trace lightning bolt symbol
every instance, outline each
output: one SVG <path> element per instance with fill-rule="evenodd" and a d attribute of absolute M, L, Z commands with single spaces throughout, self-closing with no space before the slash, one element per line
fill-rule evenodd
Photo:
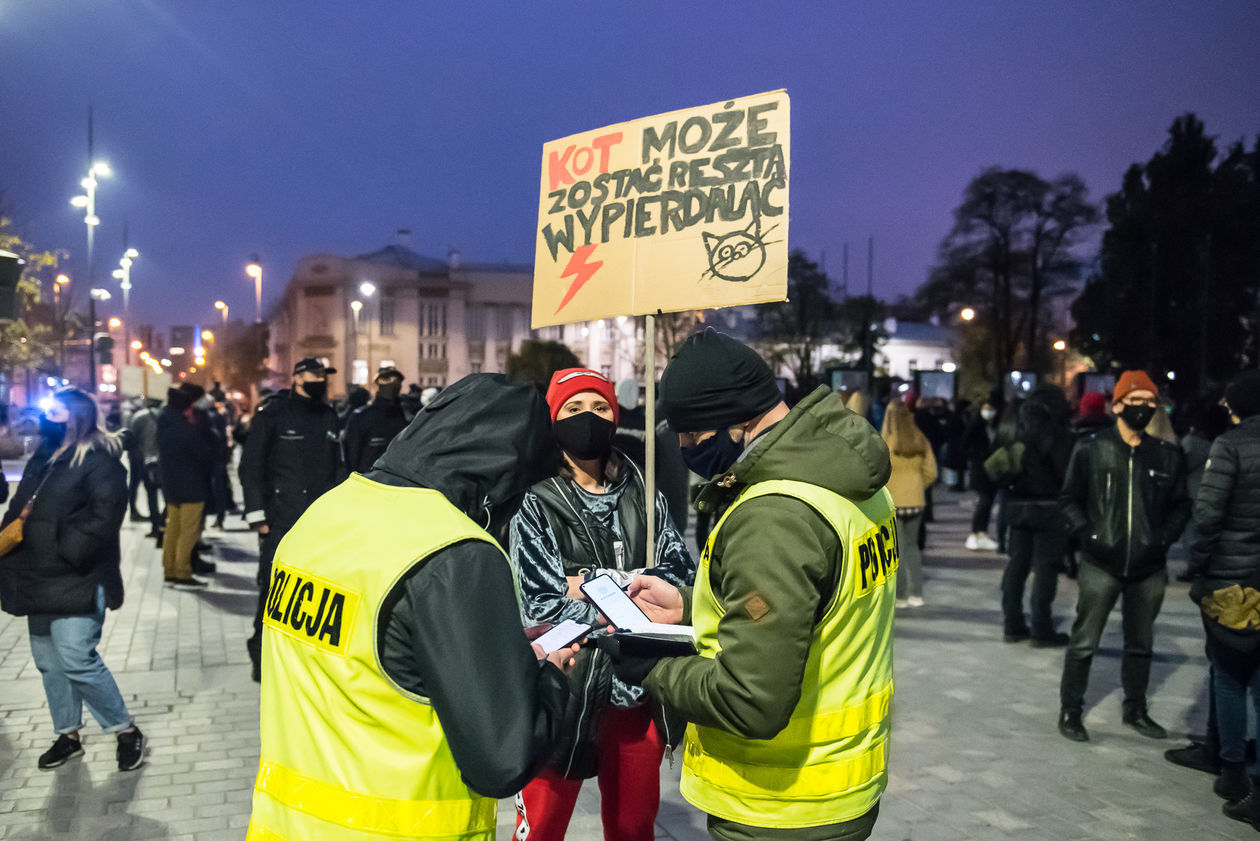
<path fill-rule="evenodd" d="M 587 262 L 598 244 L 589 244 L 577 248 L 572 255 L 560 277 L 563 278 L 573 276 L 573 280 L 556 310 L 557 314 L 569 303 L 580 289 L 604 263 L 603 261 Z"/>

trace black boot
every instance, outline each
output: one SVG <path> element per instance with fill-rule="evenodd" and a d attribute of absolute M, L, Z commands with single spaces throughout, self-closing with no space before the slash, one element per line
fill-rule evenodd
<path fill-rule="evenodd" d="M 1062 708 L 1060 715 L 1058 725 L 1059 732 L 1066 738 L 1073 741 L 1084 742 L 1089 741 L 1089 735 L 1082 722 L 1082 712 L 1078 709 Z"/>
<path fill-rule="evenodd" d="M 1181 766 L 1216 775 L 1220 773 L 1221 767 L 1219 758 L 1213 755 L 1204 744 L 1193 742 L 1186 747 L 1166 750 L 1164 754 L 1166 760 Z"/>
<path fill-rule="evenodd" d="M 1223 804 L 1222 810 L 1225 815 L 1236 820 L 1251 824 L 1255 828 L 1260 829 L 1260 793 L 1252 787 L 1243 799 Z"/>
<path fill-rule="evenodd" d="M 1167 731 L 1151 719 L 1144 707 L 1130 707 L 1126 705 L 1122 719 L 1124 724 L 1131 727 L 1143 736 L 1154 739 L 1162 739 L 1167 738 Z"/>
<path fill-rule="evenodd" d="M 1214 784 L 1213 790 L 1219 796 L 1229 802 L 1236 802 L 1245 798 L 1250 792 L 1250 785 L 1245 762 L 1229 762 L 1221 761 L 1221 774 Z"/>

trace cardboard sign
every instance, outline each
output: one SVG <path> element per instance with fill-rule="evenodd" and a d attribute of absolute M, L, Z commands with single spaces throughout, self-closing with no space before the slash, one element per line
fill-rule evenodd
<path fill-rule="evenodd" d="M 789 101 L 786 91 L 775 91 L 697 108 L 677 111 L 586 132 L 544 144 L 531 326 L 535 327 L 612 317 L 761 303 L 786 299 L 788 251 Z"/>

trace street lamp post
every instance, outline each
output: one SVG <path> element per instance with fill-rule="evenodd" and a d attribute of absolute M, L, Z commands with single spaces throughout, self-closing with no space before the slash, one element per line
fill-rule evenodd
<path fill-rule="evenodd" d="M 228 322 L 229 312 L 229 306 L 223 301 L 219 300 L 214 302 L 214 307 L 221 311 L 223 323 L 225 326 Z"/>
<path fill-rule="evenodd" d="M 87 275 L 89 290 L 94 279 L 93 268 L 94 234 L 95 227 L 101 223 L 95 209 L 95 195 L 99 177 L 109 177 L 113 173 L 106 162 L 91 162 L 91 135 L 89 126 L 89 156 L 90 166 L 87 176 L 80 181 L 84 194 L 74 196 L 70 201 L 73 206 L 83 209 L 85 213 L 84 220 L 87 231 Z"/>
<path fill-rule="evenodd" d="M 372 382 L 372 350 L 371 343 L 372 323 L 370 315 L 367 320 L 366 338 L 367 344 L 367 353 L 366 358 L 368 377 L 368 382 Z M 371 298 L 377 289 L 374 284 L 365 280 L 360 285 L 359 292 L 366 298 Z"/>
<path fill-rule="evenodd" d="M 120 268 L 114 270 L 113 276 L 120 280 L 120 288 L 123 294 L 123 305 L 124 309 L 123 320 L 126 364 L 130 365 L 131 360 L 130 353 L 130 331 L 131 321 L 129 303 L 129 296 L 132 285 L 130 279 L 130 270 L 134 260 L 140 255 L 135 248 L 127 248 L 119 262 Z"/>
<path fill-rule="evenodd" d="M 363 305 L 362 301 L 356 299 L 350 302 L 350 306 L 353 313 L 353 349 L 349 363 L 351 374 L 351 380 L 353 381 L 355 374 L 355 368 L 354 364 L 357 359 L 358 347 L 359 319 Z"/>
<path fill-rule="evenodd" d="M 64 376 L 64 359 L 65 315 L 61 303 L 61 288 L 70 282 L 69 276 L 61 274 L 56 277 L 54 285 L 54 307 L 58 325 L 58 376 Z"/>
<path fill-rule="evenodd" d="M 109 291 L 105 289 L 90 289 L 89 300 L 89 377 L 91 394 L 96 395 L 97 389 L 96 342 L 96 300 L 107 301 L 112 297 Z"/>
<path fill-rule="evenodd" d="M 252 262 L 246 266 L 246 273 L 255 280 L 256 313 L 256 322 L 261 323 L 263 319 L 261 315 L 261 298 L 262 276 L 262 268 L 258 262 Z"/>

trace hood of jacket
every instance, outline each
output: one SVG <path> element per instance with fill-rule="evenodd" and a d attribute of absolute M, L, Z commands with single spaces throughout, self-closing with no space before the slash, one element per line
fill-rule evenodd
<path fill-rule="evenodd" d="M 425 487 L 440 491 L 450 502 L 479 524 L 509 519 L 527 488 L 555 473 L 559 460 L 547 404 L 536 388 L 512 384 L 501 374 L 472 374 L 451 385 L 430 402 L 391 443 L 366 476 L 370 479 L 393 485 Z"/>
<path fill-rule="evenodd" d="M 878 432 L 863 418 L 845 407 L 840 397 L 825 386 L 820 386 L 790 410 L 789 414 L 753 444 L 731 470 L 737 481 L 748 484 L 775 479 L 795 480 L 820 486 L 847 498 L 859 501 L 868 499 L 887 484 L 891 471 L 889 451 Z"/>

